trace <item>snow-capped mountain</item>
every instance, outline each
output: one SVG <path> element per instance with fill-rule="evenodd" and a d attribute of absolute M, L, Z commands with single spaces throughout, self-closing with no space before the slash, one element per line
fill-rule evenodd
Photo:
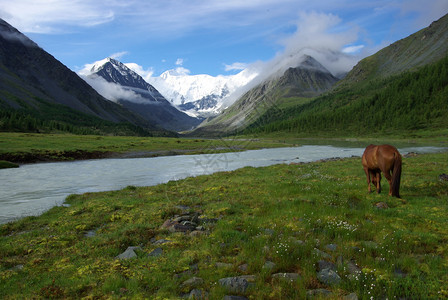
<path fill-rule="evenodd" d="M 124 64 L 112 58 L 107 58 L 94 63 L 86 65 L 79 73 L 87 82 L 106 98 L 118 103 L 148 120 L 168 130 L 179 131 L 188 130 L 198 125 L 202 120 L 190 116 L 176 108 L 160 94 L 158 90 L 148 83 L 139 75 Z"/>
<path fill-rule="evenodd" d="M 226 101 L 233 93 L 247 84 L 259 74 L 248 70 L 244 70 L 235 75 L 224 76 L 220 75 L 216 77 L 204 74 L 198 75 L 190 75 L 182 68 L 165 71 L 160 76 L 147 78 L 148 81 L 153 85 L 173 104 L 183 111 L 192 116 L 205 118 L 219 114 L 226 106 Z"/>

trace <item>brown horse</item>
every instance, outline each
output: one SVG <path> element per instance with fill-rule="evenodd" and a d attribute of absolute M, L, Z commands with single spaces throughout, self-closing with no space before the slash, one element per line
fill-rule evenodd
<path fill-rule="evenodd" d="M 399 191 L 402 166 L 402 157 L 396 148 L 390 145 L 368 145 L 365 150 L 362 157 L 362 164 L 367 177 L 368 191 L 371 192 L 371 185 L 370 187 L 371 179 L 376 188 L 378 194 L 381 192 L 381 187 L 380 183 L 381 179 L 381 171 L 388 181 L 390 187 L 389 194 L 398 198 L 400 198 Z"/>

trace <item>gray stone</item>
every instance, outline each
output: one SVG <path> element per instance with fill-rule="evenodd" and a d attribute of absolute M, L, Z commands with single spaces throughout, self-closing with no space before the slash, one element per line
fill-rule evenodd
<path fill-rule="evenodd" d="M 358 300 L 358 297 L 356 293 L 351 293 L 351 294 L 344 296 L 343 300 Z"/>
<path fill-rule="evenodd" d="M 172 220 L 175 222 L 176 222 L 180 223 L 185 221 L 189 221 L 191 220 L 191 216 L 189 215 L 183 215 L 178 217 L 177 217 Z"/>
<path fill-rule="evenodd" d="M 190 288 L 194 288 L 199 286 L 203 284 L 204 282 L 204 280 L 202 278 L 198 277 L 193 277 L 183 282 L 181 286 L 183 287 Z"/>
<path fill-rule="evenodd" d="M 191 292 L 183 296 L 183 298 L 189 299 L 200 300 L 208 300 L 209 298 L 208 292 L 202 290 L 196 289 L 194 289 L 190 291 Z"/>
<path fill-rule="evenodd" d="M 253 285 L 253 283 L 255 280 L 255 276 L 251 275 L 245 275 L 247 276 L 243 276 L 231 277 L 223 278 L 218 281 L 220 285 L 224 287 L 228 292 L 233 293 L 245 293 L 248 288 Z"/>
<path fill-rule="evenodd" d="M 124 252 L 117 256 L 116 255 L 116 259 L 122 259 L 120 260 L 130 259 L 138 256 L 137 255 L 135 252 L 135 250 L 141 250 L 141 247 L 137 246 L 129 246 Z"/>
<path fill-rule="evenodd" d="M 339 275 L 334 271 L 330 269 L 322 269 L 317 275 L 317 277 L 321 283 L 328 285 L 336 285 L 340 283 L 341 279 Z"/>
<path fill-rule="evenodd" d="M 96 236 L 96 230 L 91 230 L 87 231 L 84 235 L 86 237 L 92 237 Z"/>
<path fill-rule="evenodd" d="M 275 263 L 270 261 L 266 261 L 263 267 L 263 269 L 271 270 L 275 268 L 276 264 Z"/>
<path fill-rule="evenodd" d="M 161 245 L 172 242 L 172 241 L 165 239 L 161 239 L 156 241 L 152 244 L 155 245 Z"/>
<path fill-rule="evenodd" d="M 347 263 L 347 267 L 348 271 L 351 275 L 357 275 L 361 273 L 361 269 L 353 262 L 352 261 L 348 261 Z"/>
<path fill-rule="evenodd" d="M 319 260 L 318 263 L 318 271 L 321 271 L 325 269 L 330 269 L 334 271 L 336 271 L 336 265 L 331 262 L 323 260 Z"/>
<path fill-rule="evenodd" d="M 227 295 L 225 296 L 224 296 L 223 300 L 247 300 L 249 299 L 243 296 L 239 296 Z"/>
<path fill-rule="evenodd" d="M 331 259 L 331 255 L 328 254 L 316 248 L 314 248 L 314 253 L 316 256 L 328 259 Z"/>
<path fill-rule="evenodd" d="M 274 279 L 282 280 L 290 282 L 294 282 L 298 280 L 300 277 L 301 276 L 297 273 L 275 273 L 277 274 L 273 274 L 272 277 Z"/>
<path fill-rule="evenodd" d="M 154 249 L 151 253 L 148 254 L 148 256 L 157 257 L 162 255 L 163 253 L 163 249 L 159 247 L 159 248 Z"/>
<path fill-rule="evenodd" d="M 335 244 L 329 244 L 325 246 L 326 249 L 330 251 L 336 251 L 337 247 L 337 245 Z"/>
<path fill-rule="evenodd" d="M 387 204 L 388 203 L 383 202 L 379 202 L 375 204 L 375 207 L 378 209 L 387 209 L 389 208 Z"/>
<path fill-rule="evenodd" d="M 191 232 L 190 231 L 189 236 L 194 237 L 198 237 L 206 234 L 206 232 L 205 231 L 195 230 Z"/>
<path fill-rule="evenodd" d="M 331 291 L 324 289 L 314 289 L 306 292 L 306 295 L 307 299 L 319 299 L 323 298 L 330 297 L 333 295 Z"/>

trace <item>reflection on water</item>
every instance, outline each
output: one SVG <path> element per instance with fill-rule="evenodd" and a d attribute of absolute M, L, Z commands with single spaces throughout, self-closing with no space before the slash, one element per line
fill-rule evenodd
<path fill-rule="evenodd" d="M 121 189 L 129 185 L 138 186 L 148 186 L 197 175 L 208 174 L 219 171 L 229 171 L 248 166 L 259 167 L 282 163 L 301 162 L 307 162 L 336 157 L 342 157 L 361 156 L 364 148 L 358 147 L 341 147 L 308 145 L 308 146 L 284 148 L 253 150 L 242 152 L 194 155 L 172 156 L 148 158 L 116 159 L 109 159 L 67 162 L 31 164 L 22 166 L 16 169 L 0 169 L 0 224 L 28 215 L 38 215 L 54 206 L 63 204 L 64 200 L 68 195 L 73 194 Z M 446 148 L 428 147 L 400 148 L 400 153 L 413 152 L 435 152 L 446 151 Z"/>

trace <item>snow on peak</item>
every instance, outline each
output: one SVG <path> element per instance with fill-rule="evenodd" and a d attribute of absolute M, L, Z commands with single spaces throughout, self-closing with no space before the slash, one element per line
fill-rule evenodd
<path fill-rule="evenodd" d="M 195 111 L 187 111 L 190 115 L 203 116 L 203 117 L 217 114 L 221 108 L 223 101 L 235 91 L 244 86 L 258 74 L 245 71 L 243 71 L 235 75 L 224 76 L 224 75 L 213 76 L 205 74 L 193 75 L 189 75 L 189 71 L 181 67 L 166 71 L 157 77 L 150 77 L 146 80 L 155 87 L 172 103 L 177 106 L 184 105 L 188 103 L 192 103 L 191 107 L 196 107 Z M 198 101 L 212 101 L 217 104 L 212 108 L 202 109 L 198 107 L 204 107 L 204 103 L 198 105 Z"/>

